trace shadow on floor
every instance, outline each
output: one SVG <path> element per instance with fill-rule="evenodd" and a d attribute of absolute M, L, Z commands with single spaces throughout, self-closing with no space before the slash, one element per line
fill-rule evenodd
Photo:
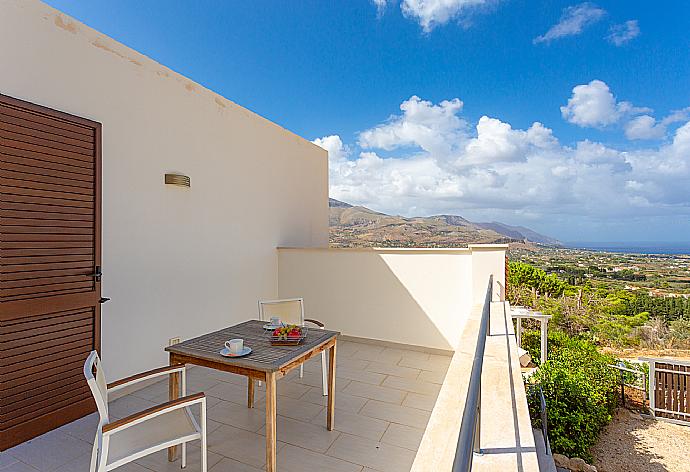
<path fill-rule="evenodd" d="M 664 434 L 656 432 L 661 423 L 655 420 L 644 419 L 636 413 L 632 413 L 626 409 L 620 408 L 616 412 L 612 421 L 602 432 L 597 443 L 592 449 L 592 454 L 595 458 L 594 464 L 600 472 L 625 472 L 634 471 L 657 472 L 679 472 L 676 468 L 670 469 L 659 461 L 667 462 L 668 456 L 671 451 L 667 442 L 673 439 Z M 687 452 L 687 445 L 679 449 L 677 459 L 681 460 Z M 666 454 L 660 456 L 657 446 L 663 443 Z"/>

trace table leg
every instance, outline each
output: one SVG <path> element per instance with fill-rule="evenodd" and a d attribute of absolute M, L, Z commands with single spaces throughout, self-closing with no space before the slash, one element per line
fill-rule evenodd
<path fill-rule="evenodd" d="M 266 472 L 277 472 L 276 463 L 276 373 L 266 373 L 266 407 L 265 411 L 266 417 Z"/>
<path fill-rule="evenodd" d="M 328 431 L 332 431 L 334 428 L 335 396 L 336 366 L 336 341 L 329 350 L 328 394 L 327 426 Z"/>
<path fill-rule="evenodd" d="M 169 399 L 172 400 L 179 398 L 180 394 L 179 386 L 180 376 L 179 372 L 174 372 L 169 375 Z M 168 461 L 173 462 L 176 458 L 178 446 L 173 446 L 168 448 Z M 171 354 L 169 362 L 172 366 L 175 362 L 172 355 Z"/>
<path fill-rule="evenodd" d="M 255 381 L 252 377 L 248 376 L 247 379 L 248 382 L 247 387 L 247 392 L 248 396 L 247 401 L 247 407 L 249 408 L 253 408 L 254 406 L 254 397 L 255 385 Z"/>

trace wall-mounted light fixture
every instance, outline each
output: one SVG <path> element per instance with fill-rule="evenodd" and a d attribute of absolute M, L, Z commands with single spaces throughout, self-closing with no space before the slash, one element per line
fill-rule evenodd
<path fill-rule="evenodd" d="M 190 187 L 190 177 L 185 175 L 177 174 L 165 174 L 165 184 L 175 185 L 180 186 L 186 187 Z"/>

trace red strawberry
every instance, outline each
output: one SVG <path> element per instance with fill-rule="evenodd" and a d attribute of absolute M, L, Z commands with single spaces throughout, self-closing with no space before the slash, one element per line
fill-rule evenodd
<path fill-rule="evenodd" d="M 279 336 L 281 333 L 280 328 L 278 328 L 273 331 L 273 336 Z"/>
<path fill-rule="evenodd" d="M 299 338 L 301 334 L 299 330 L 295 329 L 294 329 L 289 332 L 288 337 L 293 338 Z"/>

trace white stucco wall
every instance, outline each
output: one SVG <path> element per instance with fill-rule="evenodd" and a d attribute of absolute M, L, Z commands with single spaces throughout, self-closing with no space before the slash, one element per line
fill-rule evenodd
<path fill-rule="evenodd" d="M 322 246 L 328 243 L 328 179 L 326 151 L 181 76 L 159 64 L 35 0 L 0 0 L 0 93 L 101 122 L 103 126 L 103 295 L 113 299 L 102 308 L 102 354 L 110 380 L 168 362 L 163 350 L 171 337 L 187 338 L 256 316 L 256 299 L 277 296 L 277 245 Z M 191 176 L 191 189 L 163 185 L 165 172 L 179 172 Z"/>
<path fill-rule="evenodd" d="M 489 275 L 494 274 L 495 299 L 500 299 L 499 287 L 504 285 L 504 267 L 506 246 L 486 246 L 478 245 L 463 249 L 348 249 L 280 248 L 278 269 L 279 297 L 305 297 L 305 315 L 323 321 L 327 327 L 347 335 L 448 350 L 455 349 L 473 305 L 484 303 Z"/>

